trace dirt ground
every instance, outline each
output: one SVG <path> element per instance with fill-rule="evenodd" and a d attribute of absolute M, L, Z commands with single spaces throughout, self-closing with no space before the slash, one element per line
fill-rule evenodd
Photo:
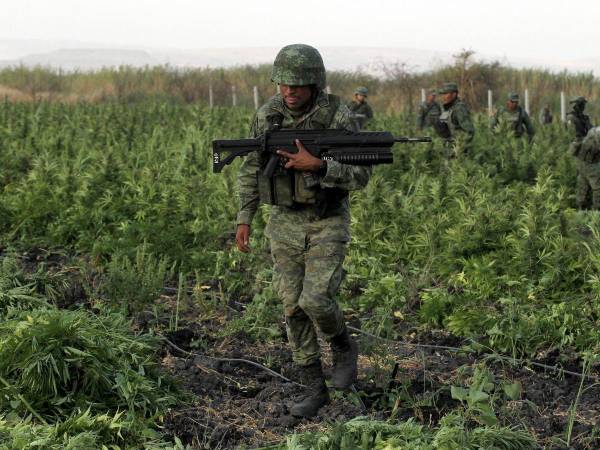
<path fill-rule="evenodd" d="M 161 364 L 195 395 L 190 405 L 169 410 L 163 430 L 200 449 L 220 449 L 253 448 L 284 441 L 287 434 L 321 430 L 331 421 L 343 421 L 359 416 L 369 416 L 375 419 L 388 419 L 392 414 L 398 421 L 413 417 L 421 424 L 435 426 L 442 415 L 461 406 L 460 402 L 451 398 L 450 386 L 460 384 L 460 376 L 482 360 L 472 354 L 433 348 L 422 348 L 379 341 L 355 332 L 363 353 L 359 361 L 359 379 L 355 386 L 358 393 L 332 392 L 332 402 L 320 410 L 318 418 L 300 420 L 289 417 L 289 404 L 302 392 L 301 388 L 244 362 L 224 362 L 167 348 Z M 565 437 L 571 408 L 577 396 L 581 378 L 543 369 L 509 364 L 505 361 L 487 360 L 486 365 L 492 372 L 498 384 L 503 381 L 520 382 L 522 389 L 520 398 L 499 404 L 496 410 L 501 424 L 527 427 L 547 449 L 563 449 L 557 439 Z M 221 358 L 242 358 L 261 363 L 291 380 L 299 380 L 297 371 L 292 363 L 291 354 L 283 337 L 267 344 L 253 341 L 242 333 L 222 339 L 209 338 L 222 325 L 206 322 L 191 324 L 168 337 L 176 346 L 186 351 Z M 600 449 L 600 384 L 586 381 L 576 409 L 571 445 L 572 449 Z M 444 332 L 407 333 L 413 343 L 460 347 L 463 342 Z M 201 339 L 205 350 L 194 350 L 194 341 Z M 600 367 L 594 367 L 590 375 L 599 377 Z M 575 361 L 568 369 L 581 372 Z M 330 358 L 326 352 L 325 363 L 328 372 Z M 553 360 L 541 361 L 551 366 Z"/>
<path fill-rule="evenodd" d="M 167 314 L 163 318 L 141 312 L 133 321 L 141 329 L 159 329 L 167 339 L 160 356 L 163 370 L 178 379 L 189 400 L 169 410 L 165 416 L 163 431 L 198 449 L 217 450 L 260 447 L 284 441 L 288 434 L 322 430 L 333 421 L 344 421 L 361 415 L 377 419 L 414 420 L 425 425 L 435 426 L 443 415 L 462 405 L 450 395 L 450 386 L 463 384 L 474 366 L 481 363 L 483 358 L 472 353 L 451 351 L 441 348 L 421 347 L 378 340 L 360 333 L 353 332 L 360 344 L 359 375 L 354 392 L 331 392 L 332 401 L 320 410 L 319 416 L 311 420 L 297 420 L 288 415 L 290 403 L 301 394 L 302 388 L 293 381 L 299 379 L 297 368 L 293 365 L 282 322 L 278 324 L 280 337 L 265 343 L 254 340 L 242 332 L 223 337 L 222 331 L 227 322 L 243 312 L 247 298 L 221 306 L 217 315 L 199 311 L 191 296 L 185 298 L 177 331 L 167 331 L 173 328 L 168 316 L 174 308 L 173 288 L 167 288 L 158 303 Z M 522 387 L 519 399 L 495 403 L 500 424 L 527 427 L 547 449 L 567 449 L 558 441 L 565 438 L 570 417 L 574 417 L 571 449 L 600 449 L 600 383 L 587 378 L 580 389 L 581 379 L 571 375 L 526 365 L 517 366 L 506 361 L 488 358 L 485 363 L 498 385 L 503 381 L 519 382 Z M 21 256 L 26 270 L 33 273 L 43 261 L 50 276 L 59 272 L 69 280 L 61 294 L 60 308 L 89 307 L 90 288 L 101 281 L 97 274 L 83 273 L 69 264 L 64 256 L 31 252 Z M 459 347 L 467 343 L 443 331 L 420 331 L 404 324 L 399 334 L 407 343 Z M 261 368 L 242 361 L 224 361 L 217 359 L 244 359 L 256 362 L 292 381 L 286 381 Z M 576 372 L 582 372 L 581 362 L 574 359 L 563 364 L 563 368 Z M 549 354 L 540 363 L 558 365 L 559 354 Z M 600 365 L 595 365 L 589 375 L 600 381 Z M 326 373 L 330 366 L 330 357 L 324 344 Z M 357 318 L 349 318 L 350 323 L 359 328 Z"/>

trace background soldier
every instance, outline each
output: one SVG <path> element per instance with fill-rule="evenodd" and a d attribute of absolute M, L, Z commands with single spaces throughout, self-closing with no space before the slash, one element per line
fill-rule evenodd
<path fill-rule="evenodd" d="M 291 414 L 296 417 L 313 417 L 329 399 L 321 364 L 320 351 L 317 339 L 317 328 L 330 344 L 333 355 L 332 386 L 342 389 L 350 387 L 357 375 L 357 344 L 349 335 L 342 312 L 334 298 L 342 279 L 342 265 L 349 239 L 350 215 L 348 192 L 366 186 L 371 173 L 371 168 L 342 164 L 335 161 L 323 161 L 309 153 L 300 141 L 295 141 L 299 153 L 278 152 L 285 163 L 284 168 L 280 165 L 272 179 L 263 179 L 262 170 L 267 161 L 261 161 L 258 153 L 252 153 L 244 160 L 238 176 L 240 201 L 240 208 L 237 220 L 236 245 L 241 252 L 249 252 L 250 224 L 260 203 L 268 203 L 270 198 L 275 199 L 265 233 L 270 239 L 272 257 L 274 264 L 274 288 L 283 302 L 287 332 L 295 363 L 301 367 L 303 382 L 307 387 L 304 398 L 291 407 Z M 279 85 L 279 92 L 257 111 L 252 126 L 252 133 L 256 138 L 268 128 L 277 127 L 285 129 L 339 129 L 356 130 L 349 116 L 350 112 L 337 96 L 325 94 L 326 73 L 321 56 L 315 48 L 300 43 L 282 48 L 275 59 L 272 72 L 272 80 Z"/>
<path fill-rule="evenodd" d="M 527 112 L 519 105 L 519 95 L 514 92 L 510 92 L 505 106 L 501 106 L 491 120 L 491 125 L 492 129 L 496 128 L 500 122 L 507 123 L 513 131 L 516 137 L 521 137 L 526 130 L 530 141 L 532 140 L 535 133 L 534 127 Z"/>
<path fill-rule="evenodd" d="M 592 125 L 589 116 L 584 113 L 585 108 L 587 101 L 583 96 L 577 96 L 579 97 L 574 97 L 569 101 L 572 106 L 572 110 L 567 115 L 568 126 L 573 128 L 575 134 L 576 140 L 580 140 L 584 138 L 592 127 Z"/>
<path fill-rule="evenodd" d="M 354 99 L 347 105 L 351 113 L 351 117 L 355 120 L 358 128 L 360 129 L 364 127 L 368 121 L 373 118 L 373 112 L 371 107 L 366 100 L 368 93 L 368 89 L 363 86 L 356 88 L 354 95 Z"/>
<path fill-rule="evenodd" d="M 551 124 L 553 120 L 553 116 L 549 106 L 548 104 L 545 104 L 543 108 L 540 112 L 539 120 L 541 124 L 545 125 L 550 124 Z"/>
<path fill-rule="evenodd" d="M 441 97 L 442 103 L 442 111 L 435 128 L 441 138 L 451 139 L 456 137 L 460 134 L 466 135 L 467 143 L 471 141 L 475 133 L 475 129 L 471 119 L 469 110 L 465 103 L 458 97 L 458 87 L 456 83 L 445 83 L 442 88 L 438 91 Z"/>
<path fill-rule="evenodd" d="M 600 127 L 595 127 L 590 130 L 586 137 L 582 140 L 576 140 L 571 145 L 572 154 L 577 158 L 578 176 L 577 203 L 580 209 L 589 209 L 600 210 Z"/>
<path fill-rule="evenodd" d="M 426 101 L 420 104 L 417 117 L 417 128 L 420 130 L 430 127 L 434 127 L 438 121 L 441 113 L 441 109 L 439 105 L 436 101 L 437 92 L 434 88 L 427 91 Z"/>

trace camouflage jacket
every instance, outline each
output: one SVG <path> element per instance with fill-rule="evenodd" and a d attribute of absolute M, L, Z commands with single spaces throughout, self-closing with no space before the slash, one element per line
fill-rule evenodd
<path fill-rule="evenodd" d="M 294 117 L 279 94 L 272 97 L 257 112 L 253 120 L 251 132 L 254 137 L 261 135 L 265 130 L 268 115 L 276 113 L 283 116 L 282 129 L 323 129 L 327 128 L 357 130 L 349 116 L 350 112 L 347 107 L 340 102 L 339 98 L 321 91 L 315 100 L 314 105 L 305 113 L 299 117 Z M 237 218 L 237 224 L 250 224 L 260 204 L 258 189 L 258 174 L 261 169 L 258 154 L 252 153 L 244 159 L 238 174 L 239 198 L 239 212 Z M 342 164 L 335 161 L 328 161 L 326 174 L 318 175 L 320 188 L 324 189 L 333 188 L 350 191 L 365 187 L 369 179 L 372 169 L 366 166 L 357 166 Z M 289 221 L 301 221 L 309 217 L 315 220 L 314 205 L 303 205 L 297 209 L 280 206 L 272 206 L 269 229 L 277 231 L 277 223 Z M 348 196 L 344 196 L 327 215 L 341 217 L 345 226 L 340 227 L 340 231 L 346 236 L 349 222 L 349 207 Z M 336 110 L 332 111 L 333 105 L 337 105 Z"/>
<path fill-rule="evenodd" d="M 417 128 L 421 130 L 427 127 L 431 127 L 435 126 L 439 119 L 441 112 L 440 106 L 436 101 L 430 104 L 426 102 L 422 102 L 419 107 L 417 115 Z"/>
<path fill-rule="evenodd" d="M 545 125 L 553 122 L 553 115 L 551 111 L 542 109 L 540 112 L 539 119 L 540 123 Z"/>
<path fill-rule="evenodd" d="M 580 140 L 584 138 L 592 127 L 592 125 L 589 116 L 580 111 L 571 110 L 567 115 L 567 119 L 569 126 L 574 129 L 576 139 Z"/>
<path fill-rule="evenodd" d="M 491 127 L 493 128 L 497 127 L 500 123 L 507 123 L 513 131 L 516 137 L 520 137 L 524 134 L 525 130 L 531 139 L 535 133 L 535 129 L 529 116 L 525 110 L 519 105 L 514 111 L 509 111 L 506 107 L 501 106 L 491 120 Z"/>
<path fill-rule="evenodd" d="M 359 128 L 362 128 L 369 120 L 373 118 L 373 111 L 370 105 L 365 101 L 361 103 L 353 100 L 347 105 L 349 110 L 351 114 L 351 119 L 355 120 Z"/>
<path fill-rule="evenodd" d="M 470 111 L 464 102 L 457 97 L 452 103 L 442 106 L 442 111 L 436 127 L 440 136 L 446 138 L 455 137 L 459 133 L 466 133 L 468 142 L 472 139 L 475 133 L 475 129 L 470 116 Z"/>

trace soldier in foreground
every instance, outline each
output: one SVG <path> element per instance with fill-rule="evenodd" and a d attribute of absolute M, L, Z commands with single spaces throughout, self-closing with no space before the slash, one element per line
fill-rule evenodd
<path fill-rule="evenodd" d="M 355 89 L 354 98 L 348 105 L 348 107 L 351 113 L 351 118 L 356 121 L 358 128 L 361 129 L 365 126 L 367 122 L 373 118 L 373 112 L 371 107 L 368 103 L 366 99 L 368 95 L 368 89 L 362 86 Z"/>
<path fill-rule="evenodd" d="M 505 106 L 502 106 L 491 119 L 491 128 L 494 129 L 501 123 L 508 123 L 516 137 L 522 137 L 525 131 L 527 132 L 530 142 L 536 133 L 532 122 L 528 114 L 519 104 L 519 95 L 514 92 L 510 92 Z"/>
<path fill-rule="evenodd" d="M 600 210 L 600 127 L 595 127 L 590 130 L 583 140 L 576 140 L 571 145 L 571 152 L 577 158 L 578 176 L 578 185 L 576 198 L 579 209 L 587 209 Z"/>
<path fill-rule="evenodd" d="M 544 125 L 551 124 L 553 121 L 553 115 L 548 104 L 545 104 L 543 108 L 540 113 L 539 119 L 540 123 Z"/>
<path fill-rule="evenodd" d="M 574 131 L 576 140 L 580 140 L 584 138 L 592 127 L 592 125 L 589 116 L 584 113 L 585 108 L 587 101 L 583 96 L 579 96 L 571 99 L 570 102 L 572 109 L 567 115 L 567 121 L 569 125 Z"/>
<path fill-rule="evenodd" d="M 265 233 L 270 238 L 271 252 L 274 264 L 274 287 L 284 306 L 285 322 L 294 362 L 301 368 L 303 385 L 307 386 L 304 399 L 292 406 L 290 412 L 294 417 L 313 417 L 329 398 L 321 363 L 317 331 L 330 343 L 333 359 L 332 386 L 341 389 L 349 388 L 356 379 L 358 349 L 356 343 L 348 333 L 342 312 L 334 298 L 343 277 L 342 265 L 349 239 L 350 213 L 348 192 L 366 186 L 372 170 L 369 166 L 357 166 L 322 160 L 309 153 L 299 140 L 295 141 L 299 153 L 277 152 L 285 161 L 285 169 L 279 168 L 273 179 L 265 178 L 262 169 L 267 165 L 256 152 L 249 154 L 244 161 L 238 174 L 240 205 L 237 221 L 236 244 L 240 251 L 249 252 L 250 225 L 260 203 L 274 204 Z M 324 93 L 326 74 L 321 56 L 315 48 L 300 43 L 281 48 L 273 64 L 272 80 L 279 85 L 279 92 L 256 112 L 251 131 L 256 138 L 267 129 L 340 129 L 355 130 L 348 109 L 337 96 Z M 277 192 L 272 197 L 264 192 L 273 187 Z M 307 178 L 317 181 L 311 186 L 304 183 Z M 264 198 L 276 199 L 271 202 Z"/>
<path fill-rule="evenodd" d="M 435 89 L 428 89 L 426 97 L 426 101 L 420 104 L 417 117 L 417 128 L 420 130 L 430 127 L 434 127 L 438 121 L 442 110 L 436 100 L 437 92 Z"/>
<path fill-rule="evenodd" d="M 464 136 L 467 145 L 471 142 L 475 134 L 475 130 L 468 107 L 458 96 L 458 87 L 456 83 L 445 83 L 442 88 L 438 91 L 441 97 L 442 103 L 442 111 L 435 128 L 439 136 L 446 139 L 455 139 L 459 136 Z"/>

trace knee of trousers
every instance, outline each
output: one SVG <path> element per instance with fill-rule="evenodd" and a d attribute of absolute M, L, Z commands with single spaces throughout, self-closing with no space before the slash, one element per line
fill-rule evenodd
<path fill-rule="evenodd" d="M 298 301 L 302 291 L 302 275 L 292 276 L 289 274 L 275 273 L 273 280 L 273 287 L 276 294 L 283 304 L 286 317 L 294 314 L 298 308 Z"/>
<path fill-rule="evenodd" d="M 299 302 L 299 306 L 311 319 L 323 334 L 332 336 L 338 334 L 343 327 L 344 323 L 343 315 L 336 301 L 331 297 L 324 295 L 311 295 L 303 293 L 300 297 Z"/>

